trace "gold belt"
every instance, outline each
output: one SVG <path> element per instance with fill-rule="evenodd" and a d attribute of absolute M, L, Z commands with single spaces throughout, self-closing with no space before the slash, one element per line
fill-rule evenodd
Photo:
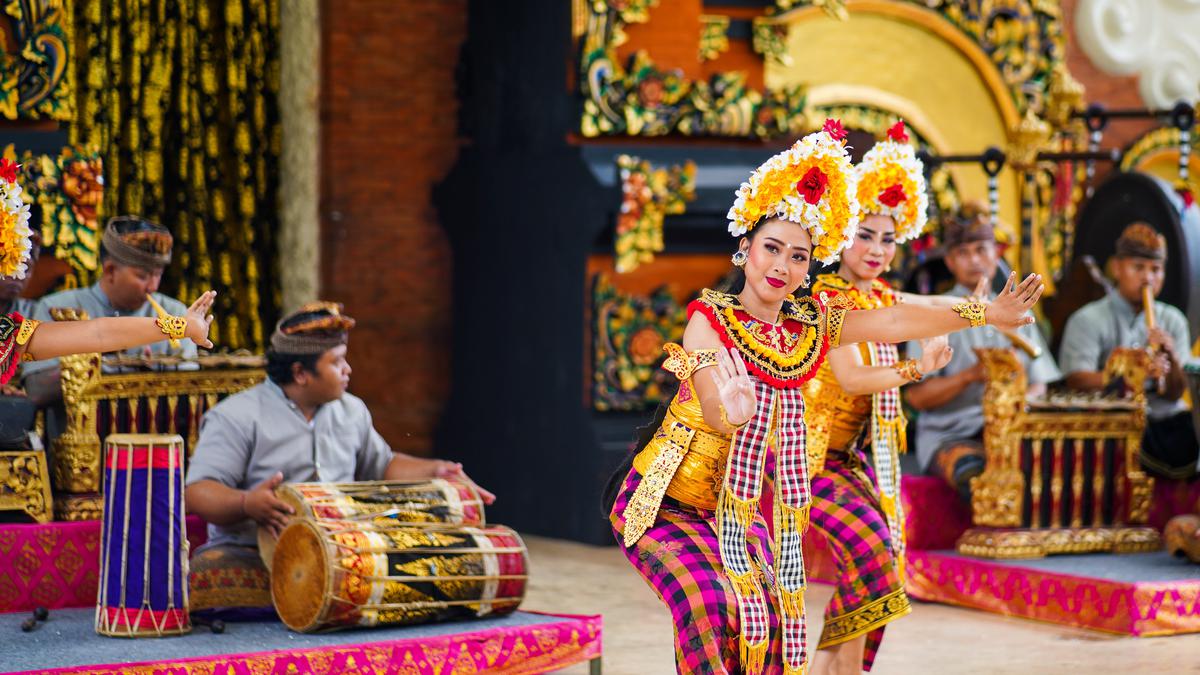
<path fill-rule="evenodd" d="M 635 457 L 634 466 L 641 475 L 642 480 L 624 511 L 624 539 L 626 548 L 635 543 L 655 521 L 664 495 L 668 495 L 681 502 L 699 508 L 711 510 L 717 507 L 717 496 L 722 482 L 730 438 L 696 429 L 684 423 L 668 410 L 659 430 L 643 450 Z"/>

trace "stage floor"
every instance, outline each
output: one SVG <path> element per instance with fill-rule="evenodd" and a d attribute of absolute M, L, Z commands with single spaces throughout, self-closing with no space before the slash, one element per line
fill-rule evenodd
<path fill-rule="evenodd" d="M 1029 560 L 996 560 L 988 562 L 1009 567 L 1034 569 L 1049 573 L 1086 577 L 1126 583 L 1146 583 L 1187 581 L 1200 584 L 1200 567 L 1184 559 L 1176 558 L 1164 551 L 1146 553 L 1061 555 Z M 939 551 L 947 557 L 969 560 L 980 560 L 952 552 Z"/>
<path fill-rule="evenodd" d="M 189 635 L 161 638 L 129 639 L 98 636 L 93 629 L 94 609 L 53 609 L 48 620 L 29 634 L 19 630 L 28 613 L 0 614 L 0 671 L 41 671 L 58 668 L 79 669 L 85 672 L 131 672 L 133 663 L 165 664 L 169 662 L 186 667 L 172 672 L 208 671 L 225 662 L 235 666 L 230 672 L 242 672 L 238 664 L 263 665 L 269 657 L 275 667 L 302 659 L 311 667 L 316 659 L 332 667 L 337 660 L 351 666 L 346 657 L 372 661 L 379 672 L 391 672 L 392 668 L 377 668 L 381 654 L 387 657 L 389 665 L 425 661 L 424 673 L 449 672 L 468 650 L 466 643 L 494 642 L 494 649 L 483 649 L 484 667 L 490 657 L 497 667 L 503 651 L 510 657 L 525 653 L 528 669 L 513 661 L 504 672 L 544 672 L 600 656 L 599 617 L 578 617 L 518 612 L 505 617 L 398 628 L 359 629 L 320 634 L 301 634 L 290 631 L 280 622 L 228 623 L 224 634 L 213 635 L 207 627 L 196 627 Z M 550 657 L 553 651 L 555 657 L 546 669 L 540 669 L 532 657 Z M 99 668 L 95 666 L 125 664 L 123 668 Z"/>

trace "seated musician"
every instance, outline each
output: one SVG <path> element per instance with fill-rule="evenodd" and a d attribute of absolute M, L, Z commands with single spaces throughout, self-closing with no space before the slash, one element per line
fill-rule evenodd
<path fill-rule="evenodd" d="M 355 321 L 342 313 L 339 303 L 312 302 L 281 320 L 271 338 L 267 356 L 268 380 L 222 401 L 205 414 L 187 472 L 185 500 L 189 510 L 209 522 L 209 540 L 192 559 L 192 608 L 270 608 L 269 577 L 257 550 L 257 527 L 265 527 L 278 536 L 293 510 L 274 496 L 274 488 L 285 482 L 329 482 L 445 478 L 467 479 L 458 463 L 394 453 L 373 426 L 371 414 L 362 400 L 346 391 L 352 370 L 346 359 L 348 334 Z M 495 497 L 481 489 L 486 504 Z"/>
<path fill-rule="evenodd" d="M 91 287 L 67 290 L 45 296 L 33 318 L 44 322 L 53 320 L 51 309 L 62 308 L 83 310 L 90 318 L 113 317 L 158 317 L 157 310 L 148 298 L 152 298 L 171 315 L 182 315 L 188 308 L 177 300 L 157 292 L 165 267 L 170 263 L 173 241 L 171 233 L 163 226 L 136 216 L 121 216 L 109 220 L 102 236 L 100 251 L 101 277 Z M 24 371 L 26 384 L 31 399 L 39 406 L 51 406 L 61 401 L 62 393 L 58 360 L 45 360 L 27 364 Z M 183 339 L 177 348 L 172 348 L 167 340 L 125 351 L 130 356 L 147 354 L 195 357 L 198 349 L 191 340 Z M 59 412 L 48 416 L 48 433 L 52 438 L 60 433 Z"/>
<path fill-rule="evenodd" d="M 1188 320 L 1179 309 L 1160 301 L 1152 301 L 1155 327 L 1149 328 L 1144 299 L 1145 288 L 1155 297 L 1162 291 L 1167 250 L 1165 238 L 1146 223 L 1133 223 L 1126 228 L 1118 240 L 1111 267 L 1116 287 L 1105 297 L 1082 307 L 1069 318 L 1064 330 L 1060 358 L 1068 387 L 1087 392 L 1100 391 L 1104 386 L 1102 371 L 1110 353 L 1117 347 L 1149 348 L 1152 355 L 1147 379 L 1148 399 L 1147 423 L 1141 449 L 1141 463 L 1152 473 L 1169 478 L 1188 478 L 1197 471 L 1198 445 L 1190 414 L 1182 398 L 1187 384 L 1182 367 L 1191 343 Z"/>
<path fill-rule="evenodd" d="M 944 368 L 929 374 L 919 383 L 910 384 L 904 391 L 909 405 L 919 411 L 916 423 L 917 458 L 925 472 L 945 479 L 965 500 L 970 501 L 970 479 L 983 472 L 985 457 L 982 441 L 983 425 L 982 399 L 985 385 L 985 371 L 973 350 L 977 347 L 1013 347 L 1012 339 L 988 326 L 963 330 L 947 336 L 954 355 Z M 986 210 L 969 204 L 957 213 L 948 214 L 942 222 L 945 262 L 957 282 L 949 295 L 991 294 L 990 283 L 995 276 L 999 259 L 994 230 Z M 1026 371 L 1030 396 L 1044 394 L 1047 383 L 1060 379 L 1061 375 L 1036 325 L 1028 325 L 1019 330 L 1021 337 L 1041 353 L 1033 359 L 1023 352 L 1018 354 Z M 920 342 L 910 342 L 907 355 L 911 358 L 920 358 Z"/>
<path fill-rule="evenodd" d="M 29 398 L 21 381 L 24 373 L 23 369 L 18 369 L 17 377 L 0 388 L 0 451 L 17 451 L 34 449 L 35 442 L 40 448 L 40 439 L 29 433 L 34 429 L 37 406 Z M 23 277 L 11 276 L 0 276 L 0 314 L 17 313 L 24 317 L 34 318 L 38 311 L 39 301 L 21 297 L 40 255 L 40 236 L 36 233 L 32 236 L 27 271 Z"/>

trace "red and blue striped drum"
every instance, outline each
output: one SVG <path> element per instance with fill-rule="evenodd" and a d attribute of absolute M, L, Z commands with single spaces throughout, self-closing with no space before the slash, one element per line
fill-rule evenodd
<path fill-rule="evenodd" d="M 99 588 L 95 624 L 97 634 L 125 637 L 156 637 L 188 633 L 191 628 L 188 606 L 188 544 L 186 533 L 184 502 L 183 439 L 177 435 L 141 434 L 112 434 L 106 437 L 103 516 Z"/>

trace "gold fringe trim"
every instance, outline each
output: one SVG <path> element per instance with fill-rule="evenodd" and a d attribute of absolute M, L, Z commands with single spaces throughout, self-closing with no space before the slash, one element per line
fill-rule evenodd
<path fill-rule="evenodd" d="M 808 672 L 808 663 L 805 662 L 798 666 L 792 666 L 788 664 L 784 663 L 784 675 L 806 675 Z"/>
<path fill-rule="evenodd" d="M 868 633 L 910 613 L 913 609 L 904 590 L 900 588 L 856 610 L 844 615 L 827 619 L 817 648 L 822 649 L 846 642 Z"/>
<path fill-rule="evenodd" d="M 799 589 L 792 591 L 779 590 L 779 597 L 781 613 L 786 616 L 802 618 L 805 611 L 805 602 L 804 597 L 806 589 L 804 586 Z"/>
<path fill-rule="evenodd" d="M 882 510 L 887 517 L 889 523 L 894 519 L 896 512 L 896 505 L 894 496 L 881 493 L 879 495 L 880 506 Z"/>
<path fill-rule="evenodd" d="M 746 675 L 758 675 L 764 672 L 767 651 L 770 642 L 765 638 L 756 644 L 752 645 L 748 643 L 743 635 L 740 640 L 740 645 L 739 654 L 740 662 Z"/>

